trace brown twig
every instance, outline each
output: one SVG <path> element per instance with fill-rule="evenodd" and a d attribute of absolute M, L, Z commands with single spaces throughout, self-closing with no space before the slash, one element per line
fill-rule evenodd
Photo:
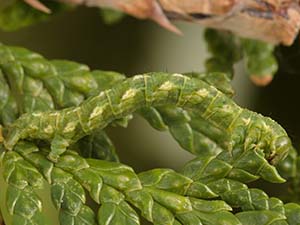
<path fill-rule="evenodd" d="M 38 0 L 24 0 L 26 3 L 30 5 L 34 8 L 45 13 L 50 14 L 51 12 L 52 11 Z"/>

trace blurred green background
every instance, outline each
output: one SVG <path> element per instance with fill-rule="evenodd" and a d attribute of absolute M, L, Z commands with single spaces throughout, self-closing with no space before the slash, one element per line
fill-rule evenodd
<path fill-rule="evenodd" d="M 178 36 L 165 30 L 152 22 L 142 21 L 127 17 L 121 22 L 112 26 L 108 26 L 103 23 L 97 9 L 79 8 L 54 17 L 51 21 L 42 23 L 10 33 L 0 32 L 0 41 L 5 44 L 22 46 L 38 52 L 51 59 L 65 59 L 74 60 L 88 65 L 93 69 L 111 70 L 121 72 L 129 76 L 140 73 L 153 71 L 178 72 L 204 71 L 203 64 L 208 55 L 203 37 L 203 29 L 197 25 L 182 23 L 175 24 L 183 31 L 184 36 Z M 300 142 L 300 114 L 297 109 L 300 104 L 300 82 L 298 56 L 300 56 L 300 45 L 298 39 L 292 47 L 277 47 L 276 54 L 280 62 L 280 70 L 275 79 L 268 87 L 262 88 L 255 87 L 249 80 L 243 70 L 243 65 L 239 64 L 236 68 L 237 74 L 234 79 L 233 84 L 236 91 L 235 100 L 242 106 L 271 117 L 283 125 L 291 136 L 297 147 Z M 121 161 L 133 167 L 137 172 L 153 168 L 162 167 L 180 169 L 192 156 L 181 149 L 168 133 L 157 132 L 153 129 L 141 118 L 135 117 L 127 129 L 121 128 L 110 128 L 109 133 L 116 146 Z"/>

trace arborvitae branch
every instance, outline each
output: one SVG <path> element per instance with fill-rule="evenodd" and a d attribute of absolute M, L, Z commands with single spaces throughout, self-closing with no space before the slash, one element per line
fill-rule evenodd
<path fill-rule="evenodd" d="M 207 29 L 205 33 L 205 39 L 208 45 L 208 50 L 213 56 L 206 61 L 206 67 L 207 71 L 215 71 L 226 72 L 231 78 L 234 73 L 234 65 L 239 61 L 244 59 L 245 69 L 248 74 L 253 82 L 258 85 L 263 86 L 268 84 L 272 81 L 273 77 L 277 71 L 278 67 L 277 61 L 273 53 L 275 46 L 271 44 L 253 40 L 249 39 L 239 38 L 228 32 Z"/>
<path fill-rule="evenodd" d="M 0 28 L 7 31 L 15 30 L 20 28 L 25 27 L 38 22 L 46 20 L 50 15 L 39 11 L 26 4 L 23 0 L 6 0 L 0 2 Z M 47 1 L 47 6 L 51 9 L 52 15 L 66 8 L 63 4 L 53 1 Z"/>
<path fill-rule="evenodd" d="M 250 189 L 244 184 L 233 180 L 216 177 L 207 182 L 203 182 L 199 173 L 197 178 L 190 174 L 189 165 L 187 165 L 183 175 L 168 169 L 155 169 L 136 175 L 131 168 L 121 164 L 91 159 L 82 158 L 74 152 L 69 151 L 60 157 L 58 162 L 54 163 L 45 159 L 49 149 L 39 149 L 31 143 L 20 142 L 14 152 L 6 152 L 2 160 L 6 174 L 7 183 L 13 187 L 8 189 L 9 202 L 15 202 L 9 211 L 18 219 L 33 221 L 40 220 L 32 224 L 41 224 L 42 216 L 42 204 L 40 200 L 32 198 L 26 201 L 27 190 L 31 190 L 28 196 L 36 196 L 35 190 L 43 186 L 41 175 L 36 171 L 39 170 L 51 185 L 52 200 L 60 212 L 60 224 L 71 224 L 76 221 L 80 224 L 95 224 L 96 216 L 99 224 L 139 224 L 139 218 L 135 211 L 128 203 L 132 204 L 139 209 L 144 217 L 155 224 L 167 225 L 172 224 L 194 225 L 196 221 L 205 224 L 224 224 L 226 220 L 228 224 L 268 224 L 272 221 L 280 221 L 288 224 L 300 215 L 300 207 L 296 204 L 285 205 L 278 199 L 269 197 L 262 191 L 255 189 Z M 94 201 L 100 205 L 97 215 L 85 205 L 86 198 L 83 189 L 87 190 Z M 238 213 L 235 217 L 227 211 L 232 209 L 225 202 L 235 208 L 240 208 L 243 212 Z M 203 176 L 207 176 L 207 171 L 199 163 L 198 167 L 194 167 L 196 171 L 202 171 Z M 38 207 L 25 214 L 21 209 L 34 206 Z M 17 166 L 8 166 L 12 160 L 18 163 Z M 219 196 L 226 202 L 212 200 Z M 253 217 L 265 219 L 254 222 Z M 22 165 L 22 170 L 18 170 L 18 164 Z"/>
<path fill-rule="evenodd" d="M 38 55 L 23 49 L 2 46 L 0 48 L 0 64 L 3 96 L 0 100 L 2 111 L 1 119 L 4 125 L 4 140 L 7 147 L 14 150 L 9 151 L 1 145 L 1 165 L 8 188 L 6 189 L 8 210 L 12 216 L 13 224 L 28 223 L 39 225 L 47 222 L 37 190 L 43 188 L 46 180 L 50 185 L 52 202 L 59 211 L 60 224 L 122 224 L 127 225 L 140 224 L 138 215 L 135 208 L 149 221 L 159 225 L 230 224 L 292 224 L 300 214 L 300 207 L 296 204 L 284 204 L 278 199 L 268 197 L 263 191 L 248 188 L 245 184 L 261 177 L 272 182 L 284 182 L 273 165 L 293 150 L 285 131 L 272 120 L 237 106 L 230 97 L 233 93 L 228 83 L 228 78 L 222 74 L 189 74 L 185 75 L 157 73 L 141 75 L 126 79 L 121 74 L 99 71 L 91 72 L 86 66 L 66 61 L 49 61 Z M 111 123 L 126 124 L 130 115 L 138 109 L 156 129 L 169 129 L 181 146 L 199 156 L 187 164 L 181 174 L 169 169 L 156 169 L 137 174 L 129 167 L 119 163 L 95 159 L 117 160 L 114 147 L 102 129 Z M 86 191 L 98 207 L 93 210 L 86 202 Z M 236 207 L 240 212 L 235 214 L 229 211 Z M 77 152 L 87 157 L 94 157 L 88 159 L 82 158 Z M 20 139 L 32 139 L 27 141 L 20 141 Z"/>

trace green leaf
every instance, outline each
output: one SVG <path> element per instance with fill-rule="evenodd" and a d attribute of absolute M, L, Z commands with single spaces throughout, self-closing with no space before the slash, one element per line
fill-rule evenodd
<path fill-rule="evenodd" d="M 100 10 L 101 15 L 103 19 L 104 23 L 110 25 L 115 24 L 121 21 L 125 16 L 125 14 L 119 11 L 113 10 L 108 8 L 104 8 Z"/>
<path fill-rule="evenodd" d="M 229 78 L 222 74 L 200 74 L 194 73 L 186 75 L 158 73 L 139 75 L 126 79 L 121 74 L 99 71 L 91 72 L 87 66 L 67 61 L 48 61 L 39 55 L 20 48 L 8 47 L 0 45 L 0 76 L 3 99 L 0 100 L 1 114 L 5 147 L 1 145 L 1 170 L 3 169 L 4 180 L 8 184 L 6 204 L 15 224 L 42 224 L 46 217 L 42 207 L 42 202 L 35 191 L 42 188 L 46 180 L 50 185 L 52 200 L 59 212 L 60 224 L 85 224 L 89 225 L 104 224 L 141 224 L 135 208 L 149 221 L 157 225 L 232 224 L 286 224 L 295 222 L 299 215 L 299 206 L 295 204 L 284 205 L 280 199 L 270 197 L 262 190 L 249 188 L 244 184 L 261 178 L 273 182 L 284 182 L 274 165 L 288 155 L 287 164 L 282 167 L 286 176 L 294 176 L 293 169 L 298 169 L 295 165 L 298 159 L 286 133 L 277 123 L 270 119 L 237 106 L 230 97 L 233 93 L 229 84 Z M 117 161 L 114 147 L 102 129 L 113 123 L 126 126 L 133 112 L 141 110 L 155 127 L 160 130 L 168 129 L 181 146 L 199 156 L 184 166 L 181 174 L 169 169 L 155 169 L 136 174 L 132 168 L 120 163 L 107 160 Z M 11 124 L 14 118 L 21 115 L 19 119 Z M 58 160 L 49 160 L 49 155 Z M 233 208 L 239 213 L 230 212 Z"/>
<path fill-rule="evenodd" d="M 102 190 L 100 194 L 104 197 L 101 197 L 101 204 L 100 208 L 98 212 L 98 221 L 99 225 L 107 225 L 105 224 L 114 225 L 122 224 L 127 225 L 139 225 L 140 223 L 139 218 L 136 212 L 135 211 L 129 204 L 124 201 L 124 196 L 114 189 L 110 187 L 105 185 Z"/>
<path fill-rule="evenodd" d="M 105 132 L 101 131 L 99 131 L 89 136 L 85 137 L 78 142 L 80 154 L 84 157 L 87 158 L 102 159 L 100 160 L 114 161 L 118 162 L 119 160 L 118 156 L 117 156 L 115 148 L 113 144 Z"/>
<path fill-rule="evenodd" d="M 143 172 L 139 174 L 139 178 L 141 181 L 144 187 L 150 187 L 157 188 L 163 190 L 169 191 L 180 194 L 185 195 L 188 189 L 193 182 L 192 180 L 170 169 L 154 169 L 149 171 Z"/>
<path fill-rule="evenodd" d="M 274 75 L 278 68 L 277 63 L 275 56 L 273 56 L 273 53 L 275 46 L 270 44 L 265 43 L 260 41 L 256 41 L 248 39 L 242 39 L 241 42 L 244 51 L 248 73 L 251 75 L 261 76 L 268 75 Z"/>
<path fill-rule="evenodd" d="M 289 203 L 285 205 L 285 208 L 288 225 L 289 224 L 293 225 L 291 224 L 299 225 L 300 223 L 300 206 L 297 204 L 293 203 Z"/>
<path fill-rule="evenodd" d="M 13 0 L 9 3 L 5 4 L 5 2 L 0 4 L 0 28 L 4 30 L 9 31 L 15 30 L 20 28 L 28 26 L 37 22 L 44 21 L 50 16 L 33 8 L 22 1 L 17 0 Z M 51 8 L 52 14 L 53 14 L 58 12 L 64 9 L 66 7 L 61 4 L 59 4 L 56 2 L 49 1 L 45 3 L 47 3 L 47 7 Z"/>
<path fill-rule="evenodd" d="M 258 211 L 260 212 L 252 211 L 248 211 L 250 212 L 245 212 L 239 213 L 236 215 L 243 225 L 261 224 L 264 225 L 272 225 L 283 224 L 281 225 L 288 224 L 284 222 L 285 218 L 285 216 L 284 216 L 279 213 L 271 211 Z"/>
<path fill-rule="evenodd" d="M 51 191 L 52 199 L 56 208 L 60 209 L 61 208 L 75 215 L 79 212 L 82 206 L 85 202 L 85 196 L 84 191 L 78 182 L 76 182 L 73 178 L 72 180 L 72 176 L 61 170 L 57 168 L 54 168 L 52 174 L 52 178 L 53 182 L 52 184 Z"/>
<path fill-rule="evenodd" d="M 7 191 L 6 196 L 7 194 L 6 204 L 10 214 L 13 215 L 12 219 L 14 224 L 24 224 L 29 223 L 39 225 L 42 223 L 49 224 L 47 221 L 45 216 L 41 213 L 42 209 L 42 203 L 40 199 L 32 189 L 28 187 L 24 189 L 19 189 L 9 184 Z"/>
<path fill-rule="evenodd" d="M 60 222 L 62 225 L 65 224 L 84 225 L 96 225 L 95 215 L 93 211 L 88 207 L 87 206 L 83 206 L 80 210 L 76 216 L 72 216 L 74 215 L 67 213 L 69 212 L 62 211 L 59 217 Z"/>
<path fill-rule="evenodd" d="M 25 224 L 39 225 L 42 224 L 49 224 L 47 217 L 43 214 L 42 209 L 42 201 L 38 195 L 37 190 L 44 188 L 44 181 L 43 177 L 36 168 L 22 157 L 22 156 L 15 152 L 5 152 L 2 156 L 3 177 L 8 185 L 6 191 L 3 186 L 3 189 L 1 190 L 6 192 L 6 206 L 10 215 L 12 216 L 12 225 Z"/>
<path fill-rule="evenodd" d="M 34 188 L 42 188 L 43 186 L 43 178 L 39 171 L 28 162 L 24 160 L 21 156 L 14 152 L 7 152 L 4 157 L 3 160 L 4 173 L 3 174 L 4 178 L 7 183 L 16 187 L 20 189 L 27 188 L 25 187 L 30 186 Z"/>
<path fill-rule="evenodd" d="M 232 157 L 232 154 L 225 151 L 216 156 L 200 156 L 189 162 L 184 166 L 183 170 L 183 174 L 195 180 L 199 180 L 205 182 L 226 177 L 246 183 L 256 180 L 261 177 L 271 182 L 280 183 L 284 182 L 284 179 L 280 176 L 275 167 L 269 164 L 260 154 L 255 151 L 251 151 L 242 154 L 237 151 L 236 157 Z"/>
<path fill-rule="evenodd" d="M 58 60 L 48 61 L 38 54 L 34 53 L 22 48 L 4 46 L 0 44 L 0 53 L 1 57 L 0 62 L 0 94 L 1 98 L 0 103 L 0 123 L 8 125 L 14 121 L 17 117 L 23 113 L 38 111 L 47 111 L 60 108 L 79 105 L 85 99 L 101 91 L 111 87 L 125 78 L 122 74 L 108 71 L 90 71 L 88 66 L 64 60 Z M 88 152 L 83 155 L 97 158 L 117 161 L 118 159 L 113 145 L 104 131 L 100 132 L 84 139 L 78 144 L 79 152 L 84 152 L 79 149 L 86 149 L 85 144 L 89 144 Z M 130 115 L 122 121 L 117 121 L 114 123 L 126 125 L 130 119 Z"/>
<path fill-rule="evenodd" d="M 206 61 L 206 70 L 209 72 L 213 72 L 218 71 L 227 73 L 231 79 L 234 74 L 234 69 L 233 67 L 236 62 L 240 60 L 242 56 L 240 48 L 236 37 L 232 33 L 210 29 L 206 29 L 205 34 L 205 40 L 208 46 L 208 50 L 213 56 Z"/>
<path fill-rule="evenodd" d="M 260 41 L 249 39 L 239 38 L 235 36 L 231 33 L 224 31 L 219 31 L 210 29 L 206 29 L 205 35 L 205 39 L 208 45 L 208 50 L 213 56 L 206 61 L 206 68 L 208 72 L 212 72 L 216 71 L 225 72 L 232 76 L 234 73 L 234 64 L 243 59 L 245 63 L 245 68 L 251 79 L 255 84 L 262 86 L 269 84 L 272 80 L 274 75 L 278 69 L 278 64 L 276 59 L 273 53 L 275 46 L 271 44 Z"/>

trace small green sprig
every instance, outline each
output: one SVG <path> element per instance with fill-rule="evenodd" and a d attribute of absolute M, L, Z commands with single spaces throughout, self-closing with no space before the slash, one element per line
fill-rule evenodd
<path fill-rule="evenodd" d="M 218 71 L 227 73 L 231 79 L 234 74 L 234 65 L 238 62 L 242 60 L 244 61 L 245 69 L 250 78 L 256 85 L 263 86 L 268 85 L 272 81 L 274 76 L 278 69 L 278 64 L 276 59 L 273 53 L 274 53 L 275 46 L 271 44 L 260 41 L 250 39 L 240 38 L 229 32 L 207 29 L 205 32 L 205 39 L 208 46 L 208 50 L 212 55 L 206 62 L 206 67 L 207 71 Z"/>
<path fill-rule="evenodd" d="M 281 166 L 281 170 L 286 178 L 295 176 L 288 168 L 295 164 L 294 150 L 285 131 L 271 119 L 241 108 L 235 104 L 231 98 L 233 93 L 227 75 L 218 73 L 201 74 L 193 73 L 183 75 L 158 73 L 139 75 L 127 79 L 122 75 L 114 72 L 90 71 L 87 66 L 68 61 L 58 60 L 50 61 L 37 54 L 24 49 L 0 45 L 1 96 L 0 101 L 4 143 L 9 142 L 15 131 L 19 132 L 33 124 L 32 116 L 39 116 L 37 130 L 17 140 L 11 152 L 1 143 L 1 165 L 5 186 L 6 205 L 1 207 L 2 212 L 9 212 L 4 217 L 7 221 L 11 220 L 13 224 L 50 224 L 44 202 L 38 192 L 49 185 L 52 203 L 58 211 L 60 224 L 126 224 L 140 224 L 140 214 L 150 222 L 161 225 L 228 224 L 294 224 L 300 214 L 300 207 L 295 203 L 285 204 L 277 198 L 271 198 L 261 190 L 250 188 L 245 184 L 261 178 L 273 182 L 285 182 L 274 167 L 277 161 L 289 154 L 285 162 L 289 163 Z M 182 147 L 195 155 L 195 159 L 187 163 L 180 173 L 169 169 L 155 169 L 136 174 L 133 169 L 119 162 L 114 146 L 102 129 L 111 125 L 126 125 L 135 110 L 145 117 L 153 127 L 159 130 L 168 130 Z M 74 138 L 56 160 L 49 160 L 53 147 L 59 146 L 67 140 L 62 138 L 62 142 L 55 142 L 46 135 L 45 125 L 52 123 L 51 114 L 59 115 L 55 121 L 62 130 L 68 128 L 69 118 L 66 114 L 80 109 L 87 119 L 75 117 L 71 121 L 80 121 L 83 129 L 92 125 L 92 129 L 74 131 Z M 103 104 L 106 108 L 108 117 L 97 117 L 95 125 L 89 124 L 91 114 Z M 22 126 L 17 125 L 19 121 L 23 122 Z"/>

